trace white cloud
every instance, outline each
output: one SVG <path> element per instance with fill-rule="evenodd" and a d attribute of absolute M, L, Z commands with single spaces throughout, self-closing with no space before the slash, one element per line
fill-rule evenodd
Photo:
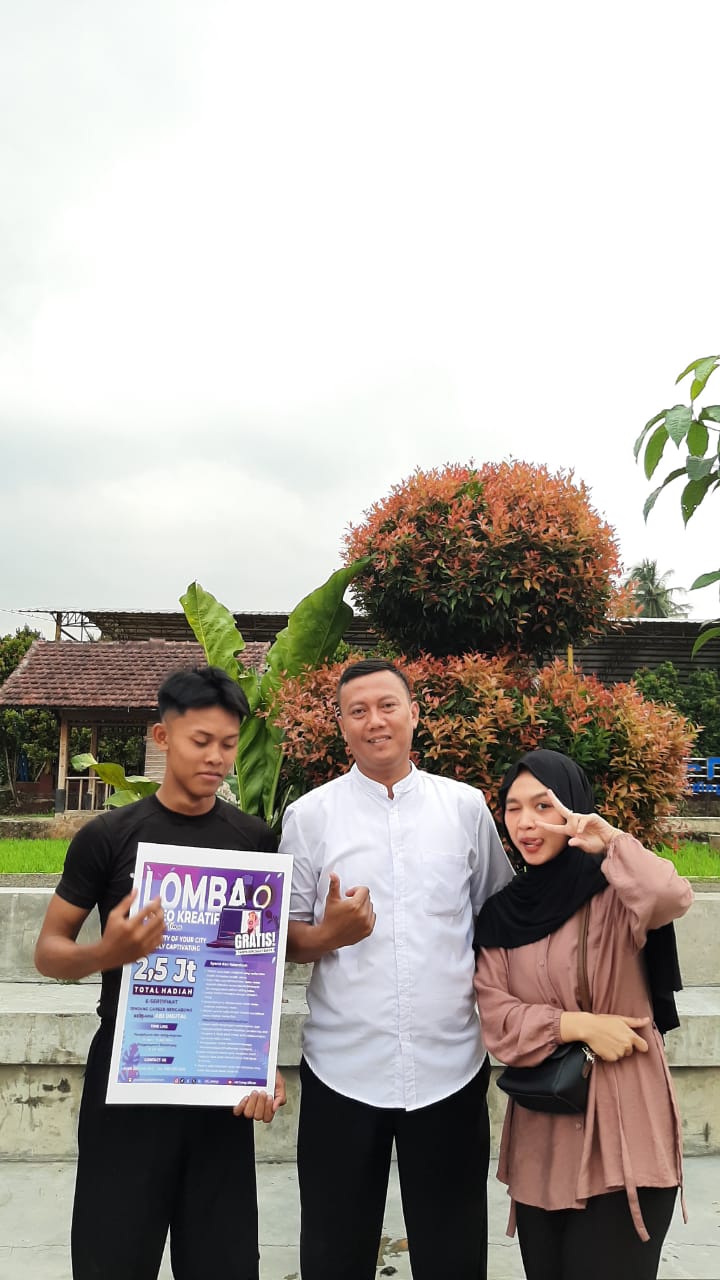
<path fill-rule="evenodd" d="M 720 19 L 711 0 L 626 6 L 426 4 L 240 3 L 69 4 L 60 23 L 54 4 L 39 2 L 5 18 L 3 86 L 17 125 L 1 159 L 9 195 L 0 214 L 0 260 L 7 285 L 0 315 L 6 345 L 0 368 L 0 531 L 6 548 L 21 540 L 22 554 L 6 557 L 0 603 L 169 607 L 194 575 L 236 608 L 288 607 L 337 566 L 343 529 L 414 467 L 513 456 L 575 469 L 618 534 L 626 565 L 649 555 L 682 586 L 715 564 L 713 518 L 702 510 L 684 532 L 671 490 L 644 527 L 640 510 L 650 488 L 632 458 L 632 442 L 648 416 L 678 396 L 671 382 L 683 363 L 717 348 L 716 213 L 704 160 L 716 116 L 714 55 Z M 718 612 L 716 590 L 693 600 L 697 614 Z"/>

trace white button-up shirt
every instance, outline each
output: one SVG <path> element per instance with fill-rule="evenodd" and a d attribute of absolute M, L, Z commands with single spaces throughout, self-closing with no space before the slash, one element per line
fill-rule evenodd
<path fill-rule="evenodd" d="M 290 919 L 317 924 L 323 917 L 331 871 L 339 875 L 341 895 L 350 887 L 368 885 L 377 919 L 371 936 L 326 954 L 315 965 L 308 989 L 309 1016 L 304 1027 L 304 1055 L 315 1074 L 336 1092 L 374 1106 L 415 1109 L 451 1095 L 473 1078 L 485 1057 L 473 992 L 474 959 L 472 941 L 474 919 L 486 898 L 506 884 L 513 875 L 481 792 L 463 783 L 413 770 L 389 792 L 353 766 L 349 773 L 322 786 L 293 803 L 286 811 L 280 850 L 294 854 Z"/>

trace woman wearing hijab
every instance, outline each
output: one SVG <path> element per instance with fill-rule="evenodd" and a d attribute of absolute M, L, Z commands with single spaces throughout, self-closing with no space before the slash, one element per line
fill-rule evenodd
<path fill-rule="evenodd" d="M 512 1201 L 509 1235 L 517 1228 L 527 1280 L 656 1280 L 662 1246 L 682 1179 L 680 1117 L 660 1033 L 678 1024 L 673 993 L 680 985 L 672 921 L 688 911 L 693 891 L 672 866 L 594 813 L 594 797 L 586 775 L 568 756 L 542 749 L 524 755 L 505 777 L 500 794 L 506 834 L 525 865 L 513 882 L 488 900 L 478 918 L 475 937 L 477 957 L 476 989 L 485 1042 L 501 1063 L 519 1067 L 538 1065 L 561 1044 L 579 1040 L 595 1054 L 585 1115 L 540 1113 L 508 1101 L 497 1177 L 507 1184 Z M 587 969 L 593 1012 L 581 1011 L 578 1000 L 579 917 L 588 902 Z"/>

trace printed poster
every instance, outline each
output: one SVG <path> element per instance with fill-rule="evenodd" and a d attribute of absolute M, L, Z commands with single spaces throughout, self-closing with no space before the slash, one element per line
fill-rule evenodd
<path fill-rule="evenodd" d="M 274 1094 L 292 865 L 290 855 L 198 849 L 140 842 L 134 882 L 139 891 L 132 914 L 160 895 L 165 913 L 165 930 L 161 946 L 147 957 L 124 966 L 107 1093 L 107 1103 L 235 1105 L 256 1088 Z"/>

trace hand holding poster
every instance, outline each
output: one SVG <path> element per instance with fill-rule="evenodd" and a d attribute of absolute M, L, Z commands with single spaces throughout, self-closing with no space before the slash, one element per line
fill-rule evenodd
<path fill-rule="evenodd" d="M 107 1093 L 107 1103 L 153 1103 L 233 1106 L 255 1089 L 274 1094 L 292 859 L 285 855 L 233 852 L 139 843 L 134 883 L 139 891 L 131 912 L 139 911 L 160 895 L 166 919 L 162 945 L 147 957 L 124 966 Z"/>

